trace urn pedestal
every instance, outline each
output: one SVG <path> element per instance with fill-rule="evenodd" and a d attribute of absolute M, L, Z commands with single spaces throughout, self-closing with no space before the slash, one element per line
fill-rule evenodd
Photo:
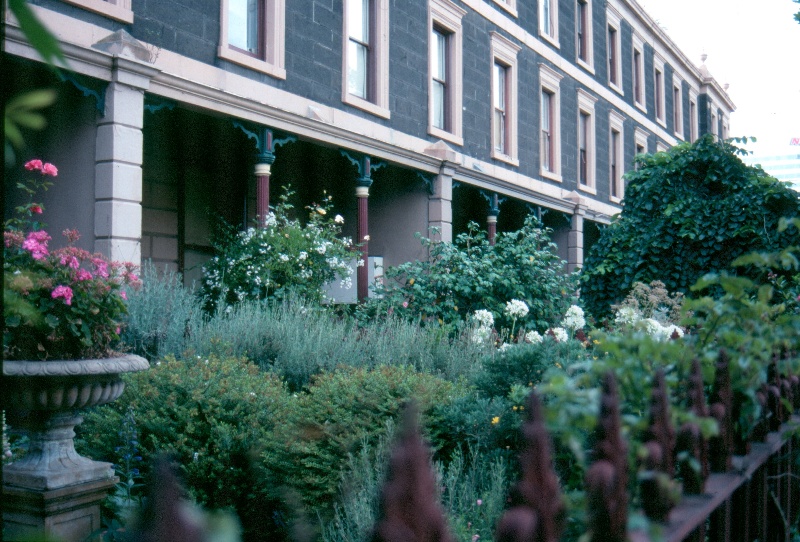
<path fill-rule="evenodd" d="M 68 542 L 85 540 L 89 534 L 100 528 L 100 504 L 117 482 L 111 464 L 92 460 L 79 455 L 74 448 L 74 427 L 82 422 L 78 410 L 115 401 L 124 391 L 123 373 L 139 371 L 149 368 L 147 360 L 138 356 L 128 355 L 109 359 L 62 361 L 4 361 L 3 366 L 3 407 L 8 425 L 26 432 L 29 439 L 29 449 L 22 458 L 3 467 L 3 524 L 5 540 L 15 540 L 44 535 Z"/>

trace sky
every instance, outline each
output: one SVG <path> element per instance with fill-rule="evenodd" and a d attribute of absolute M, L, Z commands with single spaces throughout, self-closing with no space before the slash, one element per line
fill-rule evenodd
<path fill-rule="evenodd" d="M 757 156 L 800 154 L 800 146 L 789 146 L 791 138 L 800 138 L 800 25 L 793 19 L 793 14 L 800 10 L 800 4 L 786 0 L 637 0 L 647 13 L 660 25 L 687 57 L 699 67 L 703 52 L 708 55 L 705 63 L 711 74 L 722 85 L 729 83 L 728 93 L 737 109 L 731 116 L 730 136 L 757 137 L 757 142 L 745 146 Z"/>

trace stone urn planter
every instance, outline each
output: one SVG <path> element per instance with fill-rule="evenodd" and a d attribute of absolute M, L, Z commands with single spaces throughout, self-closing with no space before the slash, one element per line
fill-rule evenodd
<path fill-rule="evenodd" d="M 90 459 L 79 455 L 74 448 L 74 428 L 83 421 L 78 410 L 112 402 L 122 394 L 125 387 L 120 375 L 150 368 L 147 360 L 134 354 L 105 359 L 58 361 L 4 361 L 3 366 L 3 388 L 2 407 L 5 411 L 7 423 L 13 428 L 24 430 L 29 438 L 29 448 L 22 458 L 3 467 L 4 527 L 12 533 L 26 534 L 41 533 L 71 540 L 87 535 L 99 527 L 99 504 L 116 482 L 111 464 Z"/>

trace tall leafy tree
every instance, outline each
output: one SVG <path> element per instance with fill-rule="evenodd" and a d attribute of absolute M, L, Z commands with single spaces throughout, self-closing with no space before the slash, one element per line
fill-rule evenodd
<path fill-rule="evenodd" d="M 800 235 L 793 229 L 778 233 L 779 218 L 797 216 L 800 209 L 800 197 L 789 185 L 770 176 L 760 168 L 745 165 L 739 157 L 747 152 L 735 146 L 745 140 L 716 141 L 710 134 L 692 144 L 684 143 L 665 152 L 637 157 L 637 169 L 628 173 L 624 206 L 620 215 L 602 232 L 601 237 L 588 254 L 582 274 L 581 294 L 587 308 L 596 318 L 608 315 L 611 304 L 622 300 L 636 282 L 662 281 L 670 291 L 689 292 L 689 288 L 705 273 L 726 269 L 736 257 L 752 251 L 770 251 L 800 242 Z"/>

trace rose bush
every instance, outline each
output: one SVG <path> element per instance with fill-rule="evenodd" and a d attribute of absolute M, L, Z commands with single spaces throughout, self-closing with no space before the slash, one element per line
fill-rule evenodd
<path fill-rule="evenodd" d="M 264 227 L 251 227 L 244 231 L 229 231 L 214 245 L 217 253 L 204 267 L 201 294 L 208 312 L 228 307 L 242 301 L 275 298 L 282 299 L 297 296 L 313 301 L 320 301 L 323 297 L 322 286 L 338 277 L 343 288 L 352 288 L 352 269 L 349 262 L 356 260 L 358 253 L 352 250 L 352 240 L 341 236 L 341 225 L 344 221 L 340 215 L 331 218 L 332 201 L 326 195 L 322 204 L 308 206 L 309 218 L 305 225 L 290 216 L 293 206 L 288 202 L 291 192 L 287 192 L 281 198 L 274 211 L 269 213 Z"/>
<path fill-rule="evenodd" d="M 118 339 L 125 311 L 126 286 L 137 287 L 140 283 L 133 264 L 110 262 L 100 254 L 94 254 L 73 245 L 80 237 L 76 230 L 63 231 L 68 245 L 51 251 L 49 244 L 52 239 L 37 219 L 43 212 L 43 206 L 31 200 L 39 190 L 46 190 L 52 183 L 49 178 L 58 175 L 57 167 L 39 160 L 30 160 L 24 168 L 39 175 L 33 179 L 18 183 L 18 188 L 28 195 L 29 201 L 15 208 L 18 216 L 6 221 L 4 227 L 3 297 L 5 314 L 3 351 L 5 359 L 43 360 L 107 357 Z"/>

